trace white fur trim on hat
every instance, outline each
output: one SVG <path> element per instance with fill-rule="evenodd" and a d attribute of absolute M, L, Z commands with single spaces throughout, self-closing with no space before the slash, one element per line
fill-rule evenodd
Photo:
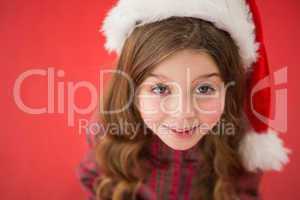
<path fill-rule="evenodd" d="M 255 40 L 255 27 L 250 10 L 245 0 L 119 0 L 116 6 L 111 9 L 104 20 L 101 30 L 106 38 L 105 47 L 109 52 L 116 51 L 119 55 L 127 37 L 129 36 L 136 26 L 136 22 L 141 22 L 141 25 L 165 19 L 173 16 L 186 17 L 191 17 L 200 18 L 204 20 L 209 21 L 215 24 L 215 26 L 230 33 L 237 45 L 245 67 L 248 68 L 257 60 L 257 51 L 260 45 Z"/>
<path fill-rule="evenodd" d="M 275 170 L 280 171 L 285 164 L 289 162 L 288 154 L 291 153 L 291 150 L 284 147 L 283 145 L 283 141 L 279 138 L 277 133 L 273 130 L 269 129 L 267 133 L 257 133 L 252 131 L 247 133 L 241 142 L 239 148 L 239 152 L 241 156 L 244 165 L 247 170 L 251 171 L 255 171 L 258 169 L 265 171 L 266 170 Z"/>

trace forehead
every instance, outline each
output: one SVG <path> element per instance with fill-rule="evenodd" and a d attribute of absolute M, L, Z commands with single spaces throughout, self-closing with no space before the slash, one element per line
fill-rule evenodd
<path fill-rule="evenodd" d="M 161 78 L 165 78 L 169 79 L 176 80 L 184 78 L 190 78 L 192 81 L 198 77 L 208 78 L 209 77 L 216 77 L 213 75 L 219 75 L 220 79 L 220 72 L 216 64 L 213 59 L 209 54 L 202 51 L 190 50 L 181 50 L 171 55 L 156 66 L 150 75 L 152 77 Z"/>

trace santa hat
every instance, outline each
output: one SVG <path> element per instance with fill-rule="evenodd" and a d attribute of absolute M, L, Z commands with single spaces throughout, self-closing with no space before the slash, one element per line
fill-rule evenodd
<path fill-rule="evenodd" d="M 103 22 L 103 25 L 101 30 L 106 38 L 105 48 L 110 52 L 115 51 L 118 55 L 121 52 L 124 42 L 138 24 L 139 26 L 145 24 L 166 19 L 173 16 L 182 17 L 190 17 L 199 18 L 211 22 L 217 27 L 228 32 L 231 36 L 239 48 L 239 53 L 242 59 L 243 65 L 246 68 L 249 80 L 247 89 L 248 97 L 244 109 L 248 119 L 250 127 L 245 136 L 240 143 L 239 150 L 244 165 L 249 171 L 264 170 L 281 170 L 284 165 L 289 161 L 288 156 L 289 150 L 283 146 L 283 142 L 275 131 L 270 129 L 266 123 L 257 118 L 253 111 L 253 108 L 259 108 L 260 114 L 267 118 L 270 118 L 270 111 L 271 93 L 269 88 L 258 93 L 255 98 L 252 98 L 251 91 L 258 82 L 269 75 L 269 69 L 263 38 L 259 13 L 254 1 L 255 0 L 163 0 L 119 0 L 115 6 L 109 12 Z"/>

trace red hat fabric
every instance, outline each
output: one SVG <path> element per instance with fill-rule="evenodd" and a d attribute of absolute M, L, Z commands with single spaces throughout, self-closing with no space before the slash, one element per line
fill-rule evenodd
<path fill-rule="evenodd" d="M 269 119 L 270 118 L 271 100 L 271 92 L 269 87 L 260 92 L 256 94 L 256 98 L 251 95 L 251 92 L 257 83 L 270 75 L 269 65 L 266 53 L 265 45 L 264 45 L 262 28 L 260 16 L 257 6 L 254 0 L 247 0 L 253 17 L 253 19 L 255 26 L 255 30 L 256 40 L 259 44 L 258 55 L 258 59 L 252 66 L 251 74 L 249 74 L 249 79 L 247 91 L 248 95 L 246 96 L 248 97 L 246 102 L 245 109 L 249 120 L 253 128 L 257 133 L 262 133 L 268 130 L 268 124 L 260 120 L 253 114 L 253 109 L 259 110 L 260 114 Z M 268 84 L 271 85 L 271 83 Z"/>

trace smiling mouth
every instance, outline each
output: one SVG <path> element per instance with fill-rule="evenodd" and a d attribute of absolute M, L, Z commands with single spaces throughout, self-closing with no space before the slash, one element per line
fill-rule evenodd
<path fill-rule="evenodd" d="M 168 128 L 173 132 L 179 134 L 189 134 L 193 132 L 199 127 L 201 126 L 199 125 L 200 126 L 196 126 L 192 128 L 184 129 L 176 129 L 168 127 L 166 128 Z"/>

